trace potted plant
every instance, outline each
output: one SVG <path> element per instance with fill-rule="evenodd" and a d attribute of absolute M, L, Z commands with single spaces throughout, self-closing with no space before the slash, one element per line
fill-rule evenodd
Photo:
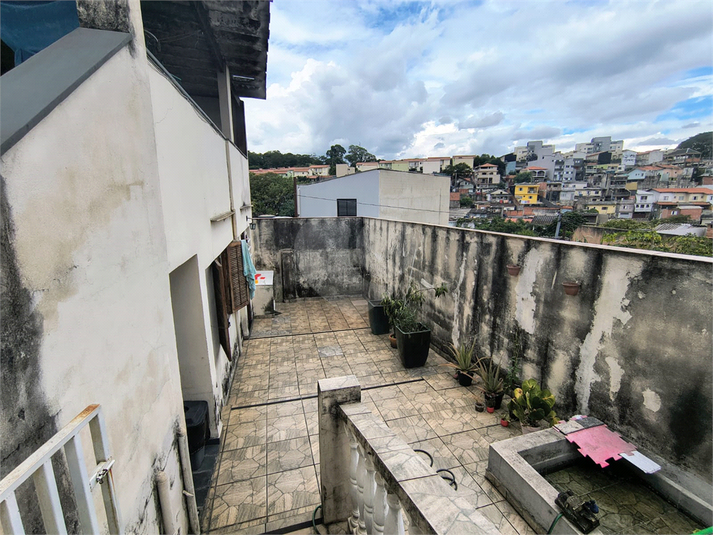
<path fill-rule="evenodd" d="M 389 332 L 389 320 L 385 312 L 384 307 L 381 301 L 368 300 L 368 312 L 369 322 L 372 334 L 377 335 L 385 334 Z"/>
<path fill-rule="evenodd" d="M 501 426 L 506 427 L 508 427 L 510 422 L 510 419 L 509 415 L 505 415 L 501 417 L 500 422 Z"/>
<path fill-rule="evenodd" d="M 442 365 L 457 369 L 457 378 L 461 386 L 471 386 L 474 372 L 477 368 L 477 363 L 473 363 L 473 355 L 475 348 L 475 341 L 468 346 L 461 344 L 458 348 L 453 344 L 450 345 L 449 350 L 456 363 L 447 362 Z"/>
<path fill-rule="evenodd" d="M 581 283 L 577 281 L 568 281 L 562 283 L 566 295 L 575 296 L 577 295 L 581 287 Z"/>
<path fill-rule="evenodd" d="M 508 408 L 521 423 L 523 434 L 538 430 L 541 421 L 546 421 L 550 426 L 556 424 L 558 420 L 555 413 L 552 409 L 555 404 L 555 399 L 549 390 L 540 388 L 537 382 L 533 379 L 528 379 L 522 383 L 522 387 L 514 390 L 514 396 L 508 404 Z"/>
<path fill-rule="evenodd" d="M 485 401 L 488 412 L 493 412 L 501 407 L 504 391 L 504 381 L 500 374 L 500 367 L 489 360 L 487 364 L 480 361 L 477 372 L 484 384 L 480 387 L 484 393 Z"/>
<path fill-rule="evenodd" d="M 420 288 L 412 281 L 403 297 L 385 295 L 382 301 L 385 312 L 394 328 L 399 356 L 403 364 L 407 368 L 419 367 L 425 364 L 430 346 L 431 331 L 420 322 L 420 313 L 425 297 L 425 291 L 434 290 L 436 298 L 448 292 L 446 285 L 428 288 Z"/>

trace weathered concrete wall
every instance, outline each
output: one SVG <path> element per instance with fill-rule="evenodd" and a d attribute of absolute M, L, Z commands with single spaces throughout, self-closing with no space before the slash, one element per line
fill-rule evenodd
<path fill-rule="evenodd" d="M 363 218 L 306 219 L 282 218 L 278 219 L 255 219 L 257 225 L 253 233 L 255 253 L 254 262 L 257 269 L 274 270 L 274 283 L 275 301 L 280 302 L 287 298 L 355 294 L 361 294 L 363 290 L 364 247 L 363 242 Z"/>
<path fill-rule="evenodd" d="M 126 532 L 161 532 L 161 521 L 153 490 L 153 469 L 166 467 L 173 482 L 172 497 L 182 517 L 181 532 L 187 531 L 174 443 L 174 428 L 184 418 L 172 318 L 166 247 L 146 59 L 123 48 L 1 157 L 8 209 L 2 209 L 3 237 L 3 267 L 12 277 L 4 278 L 2 304 L 2 364 L 3 398 L 0 426 L 3 475 L 92 402 L 102 404 L 115 463 L 114 477 Z"/>
<path fill-rule="evenodd" d="M 710 481 L 712 427 L 713 375 L 711 328 L 713 286 L 710 259 L 409 223 L 365 218 L 360 226 L 352 219 L 292 220 L 260 220 L 255 238 L 260 268 L 281 270 L 280 250 L 294 250 L 297 268 L 293 272 L 304 290 L 298 296 L 337 294 L 359 289 L 359 271 L 363 268 L 364 294 L 372 299 L 407 285 L 410 280 L 449 285 L 450 292 L 437 300 L 428 299 L 424 308 L 425 322 L 432 327 L 434 345 L 441 347 L 475 338 L 479 354 L 508 366 L 516 332 L 523 347 L 523 379 L 533 377 L 542 381 L 556 396 L 558 413 L 567 417 L 579 412 L 596 416 L 630 439 Z M 582 288 L 577 296 L 565 296 L 561 282 L 579 280 Z M 512 262 L 523 266 L 518 277 L 508 276 L 506 266 Z M 363 242 L 363 265 L 359 267 L 359 248 Z M 352 261 L 348 274 L 344 268 L 344 257 Z M 281 290 L 276 292 L 276 301 L 282 298 Z"/>
<path fill-rule="evenodd" d="M 711 259 L 607 247 L 381 220 L 364 219 L 365 271 L 370 282 L 368 297 L 377 297 L 395 288 L 403 288 L 409 279 L 450 286 L 449 295 L 427 302 L 426 317 L 438 346 L 475 337 L 479 354 L 507 364 L 515 331 L 519 332 L 524 350 L 523 378 L 539 378 L 556 395 L 558 412 L 566 416 L 577 413 L 594 414 L 634 441 L 711 480 L 712 382 L 713 371 L 711 333 L 712 302 Z M 565 296 L 562 281 L 582 281 L 578 296 Z M 505 266 L 511 262 L 523 266 L 518 278 L 509 276 Z"/>

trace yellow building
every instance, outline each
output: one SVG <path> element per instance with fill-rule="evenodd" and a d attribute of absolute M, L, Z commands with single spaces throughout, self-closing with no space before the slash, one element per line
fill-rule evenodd
<path fill-rule="evenodd" d="M 517 201 L 522 204 L 538 204 L 538 199 L 539 185 L 535 184 L 520 184 L 515 186 L 515 190 L 514 194 Z"/>

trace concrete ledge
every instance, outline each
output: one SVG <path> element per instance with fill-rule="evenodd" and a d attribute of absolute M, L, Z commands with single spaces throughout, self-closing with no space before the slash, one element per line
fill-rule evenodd
<path fill-rule="evenodd" d="M 15 144 L 111 57 L 131 41 L 131 35 L 124 33 L 82 28 L 78 28 L 2 76 L 0 80 L 1 93 L 0 104 L 0 115 L 2 119 L 0 126 L 0 150 L 3 154 Z"/>
<path fill-rule="evenodd" d="M 483 534 L 496 535 L 498 531 L 493 524 L 466 499 L 462 497 L 424 462 L 403 439 L 393 433 L 380 418 L 375 417 L 367 407 L 360 403 L 339 406 L 348 432 L 353 433 L 359 443 L 373 460 L 376 470 L 384 479 L 387 490 L 397 495 L 405 512 L 411 520 L 413 525 L 411 532 L 427 534 Z"/>
<path fill-rule="evenodd" d="M 553 428 L 490 444 L 486 478 L 491 481 L 536 532 L 546 532 L 560 511 L 555 502 L 558 492 L 538 471 L 550 471 L 559 469 L 581 458 L 576 447 L 568 442 L 564 436 Z M 661 470 L 653 474 L 640 473 L 640 478 L 660 493 L 663 497 L 676 504 L 706 526 L 713 524 L 713 507 L 711 503 L 711 486 L 654 455 L 647 452 L 641 452 L 662 466 Z M 553 533 L 582 533 L 564 517 L 558 521 Z M 602 533 L 598 528 L 591 533 Z"/>

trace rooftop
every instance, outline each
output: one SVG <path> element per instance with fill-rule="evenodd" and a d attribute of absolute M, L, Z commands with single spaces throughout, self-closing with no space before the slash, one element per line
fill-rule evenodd
<path fill-rule="evenodd" d="M 529 534 L 534 532 L 485 478 L 489 443 L 521 434 L 518 426 L 502 427 L 499 421 L 504 408 L 494 414 L 475 412 L 474 405 L 477 386 L 461 387 L 447 368 L 440 366 L 446 360 L 431 349 L 426 366 L 406 370 L 389 344 L 388 335 L 374 336 L 368 327 L 367 301 L 360 297 L 306 298 L 278 305 L 279 316 L 257 318 L 234 373 L 233 387 L 222 417 L 225 423 L 219 461 L 202 515 L 204 532 L 261 532 L 280 529 L 309 521 L 320 500 L 319 488 L 320 468 L 317 408 L 317 380 L 354 374 L 362 387 L 362 401 L 412 448 L 428 451 L 434 458 L 434 469 L 447 468 L 455 475 L 459 492 L 493 522 L 500 532 Z"/>

